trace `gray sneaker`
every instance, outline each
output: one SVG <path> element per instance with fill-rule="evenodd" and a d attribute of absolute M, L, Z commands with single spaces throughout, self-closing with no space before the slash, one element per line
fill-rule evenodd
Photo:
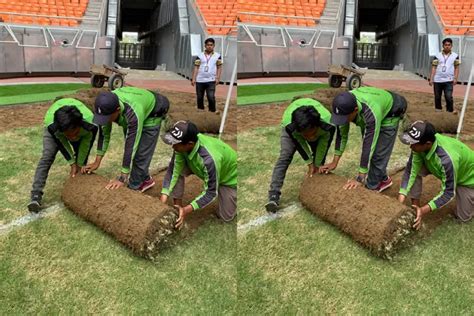
<path fill-rule="evenodd" d="M 29 211 L 32 213 L 39 213 L 41 209 L 41 203 L 37 200 L 32 200 L 27 206 Z"/>
<path fill-rule="evenodd" d="M 271 213 L 275 213 L 277 212 L 279 207 L 279 203 L 277 201 L 271 200 L 265 204 L 266 211 Z"/>

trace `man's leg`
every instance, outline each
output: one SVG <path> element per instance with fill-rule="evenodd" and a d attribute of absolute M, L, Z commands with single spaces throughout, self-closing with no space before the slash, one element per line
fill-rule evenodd
<path fill-rule="evenodd" d="M 49 132 L 45 128 L 43 135 L 43 147 L 42 156 L 37 166 L 32 186 L 31 197 L 31 201 L 28 205 L 28 209 L 32 212 L 37 212 L 40 210 L 42 197 L 43 195 L 43 190 L 45 186 L 49 171 L 55 159 L 56 155 L 58 151 L 58 148 L 54 139 Z"/>
<path fill-rule="evenodd" d="M 134 190 L 140 190 L 143 192 L 151 187 L 155 184 L 149 173 L 149 168 L 157 143 L 160 130 L 160 125 L 152 127 L 145 127 L 143 129 L 139 145 L 133 160 L 132 168 L 129 181 L 129 187 Z"/>
<path fill-rule="evenodd" d="M 420 200 L 422 192 L 422 177 L 425 177 L 430 174 L 429 170 L 424 166 L 422 166 L 409 193 L 411 199 L 411 203 L 414 205 L 421 206 L 420 204 Z"/>
<path fill-rule="evenodd" d="M 207 82 L 206 93 L 207 97 L 209 106 L 209 111 L 211 112 L 215 112 L 216 110 L 216 103 L 215 94 L 216 86 L 215 82 L 209 82 L 208 84 Z"/>
<path fill-rule="evenodd" d="M 462 222 L 467 222 L 471 220 L 474 216 L 474 188 L 472 188 L 461 186 L 456 187 L 456 201 L 457 207 L 455 212 L 455 216 Z"/>
<path fill-rule="evenodd" d="M 442 88 L 442 83 L 438 83 L 434 82 L 433 85 L 434 89 L 435 103 L 435 109 L 440 111 L 442 110 L 441 99 L 443 89 Z"/>
<path fill-rule="evenodd" d="M 218 193 L 218 203 L 219 203 L 217 215 L 220 218 L 225 222 L 230 222 L 235 218 L 237 211 L 237 189 L 232 187 L 224 186 L 219 186 Z"/>
<path fill-rule="evenodd" d="M 453 83 L 451 82 L 445 82 L 444 85 L 443 89 L 446 103 L 446 109 L 448 112 L 452 112 L 454 111 L 453 102 Z"/>
<path fill-rule="evenodd" d="M 270 189 L 268 193 L 268 197 L 270 202 L 267 205 L 271 202 L 274 202 L 272 206 L 266 209 L 273 208 L 269 211 L 275 212 L 278 206 L 281 193 L 281 189 L 283 185 L 287 170 L 293 158 L 296 148 L 292 140 L 284 128 L 283 127 L 281 134 L 280 140 L 281 144 L 280 151 L 280 155 L 274 167 L 271 180 Z"/>
<path fill-rule="evenodd" d="M 206 83 L 204 83 L 196 82 L 196 87 L 197 105 L 198 109 L 204 110 L 204 94 L 206 86 Z"/>
<path fill-rule="evenodd" d="M 173 204 L 183 206 L 182 200 L 183 198 L 185 186 L 185 177 L 186 177 L 192 174 L 192 171 L 186 166 L 185 166 L 176 184 L 173 189 L 170 193 L 170 196 L 174 199 Z M 167 172 L 166 174 L 163 182 L 170 182 L 171 173 Z"/>
<path fill-rule="evenodd" d="M 374 190 L 382 190 L 387 188 L 391 185 L 391 181 L 387 174 L 387 167 L 395 142 L 398 128 L 398 124 L 395 126 L 389 126 L 381 128 L 377 144 L 371 160 L 370 162 L 370 166 L 367 178 L 367 188 Z M 382 183 L 383 181 L 388 183 Z"/>

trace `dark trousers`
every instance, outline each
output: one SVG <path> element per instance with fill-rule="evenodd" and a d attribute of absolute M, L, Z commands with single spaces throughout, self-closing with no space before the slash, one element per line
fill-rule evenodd
<path fill-rule="evenodd" d="M 434 82 L 435 105 L 435 109 L 442 110 L 441 99 L 443 91 L 445 93 L 444 94 L 446 102 L 446 110 L 449 112 L 453 112 L 453 82 L 448 82 L 438 83 Z"/>
<path fill-rule="evenodd" d="M 55 159 L 56 155 L 59 150 L 58 146 L 53 136 L 49 132 L 45 127 L 43 134 L 43 148 L 42 155 L 36 169 L 33 181 L 31 193 L 31 199 L 34 200 L 41 201 L 43 194 L 43 190 L 45 186 L 49 171 Z M 77 157 L 80 142 L 70 142 Z M 87 157 L 85 162 L 87 164 Z"/>
<path fill-rule="evenodd" d="M 206 93 L 208 102 L 209 104 L 209 111 L 214 112 L 216 111 L 216 107 L 215 94 L 216 85 L 215 82 L 196 82 L 196 86 L 197 102 L 198 109 L 204 109 L 204 93 Z"/>

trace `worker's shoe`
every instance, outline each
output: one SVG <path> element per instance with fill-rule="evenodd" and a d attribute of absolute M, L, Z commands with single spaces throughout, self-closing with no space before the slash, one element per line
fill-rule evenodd
<path fill-rule="evenodd" d="M 279 207 L 279 200 L 277 196 L 275 195 L 271 195 L 268 202 L 265 204 L 265 208 L 267 212 L 274 213 L 276 213 Z"/>
<path fill-rule="evenodd" d="M 381 181 L 375 190 L 378 190 L 376 191 L 381 192 L 387 189 L 393 185 L 393 181 L 392 181 L 391 177 L 388 176 L 386 180 Z"/>
<path fill-rule="evenodd" d="M 27 206 L 29 211 L 32 213 L 38 213 L 40 212 L 42 207 L 41 203 L 41 199 L 38 197 L 34 196 L 31 200 Z"/>
<path fill-rule="evenodd" d="M 155 182 L 153 178 L 152 177 L 148 177 L 150 178 L 146 180 L 138 187 L 140 188 L 136 189 L 143 193 L 144 192 L 151 188 L 155 185 Z"/>

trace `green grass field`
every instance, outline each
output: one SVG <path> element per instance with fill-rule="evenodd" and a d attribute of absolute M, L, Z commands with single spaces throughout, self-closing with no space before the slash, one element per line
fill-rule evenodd
<path fill-rule="evenodd" d="M 56 97 L 73 93 L 80 89 L 91 88 L 90 84 L 80 83 L 68 83 L 64 84 L 35 84 L 13 85 L 0 86 L 0 106 L 5 105 L 20 104 L 24 103 L 41 102 L 55 99 Z"/>
<path fill-rule="evenodd" d="M 402 252 L 391 262 L 376 258 L 333 226 L 324 222 L 306 210 L 302 209 L 290 215 L 245 232 L 238 232 L 238 291 L 239 313 L 244 314 L 422 314 L 470 314 L 474 305 L 474 273 L 472 268 L 474 228 L 473 224 L 461 225 L 450 219 L 435 231 L 429 238 Z M 239 226 L 265 214 L 264 206 L 274 163 L 278 157 L 280 127 L 261 127 L 238 134 L 239 154 Z M 288 170 L 282 193 L 281 206 L 285 207 L 298 202 L 299 185 L 307 169 L 297 152 L 292 164 Z M 355 176 L 360 153 L 361 139 L 358 128 L 351 128 L 349 142 L 336 173 L 348 177 Z M 406 163 L 409 149 L 398 140 L 388 169 L 395 169 Z M 330 151 L 327 159 L 333 159 Z"/>
<path fill-rule="evenodd" d="M 100 230 L 76 216 L 66 208 L 53 215 L 18 228 L 6 234 L 0 234 L 0 315 L 30 314 L 234 314 L 237 294 L 236 267 L 236 224 L 224 224 L 216 219 L 209 220 L 189 239 L 164 252 L 155 264 L 137 257 L 115 240 Z M 42 127 L 36 127 L 14 129 L 0 134 L 0 183 L 0 199 L 2 203 L 0 215 L 0 226 L 26 214 L 34 171 L 41 154 Z M 68 176 L 69 168 L 59 153 L 50 171 L 43 201 L 47 206 L 59 203 L 63 180 Z M 123 134 L 115 125 L 110 148 L 98 173 L 109 178 L 115 177 L 120 168 L 123 144 Z M 160 141 L 153 158 L 151 171 L 167 165 L 171 156 L 171 148 Z"/>
<path fill-rule="evenodd" d="M 290 100 L 297 96 L 307 94 L 313 93 L 316 89 L 327 88 L 328 84 L 308 83 L 292 83 L 290 84 L 273 84 L 251 85 L 239 85 L 237 92 L 238 99 L 237 100 L 237 105 L 245 105 L 265 103 L 281 102 Z"/>

